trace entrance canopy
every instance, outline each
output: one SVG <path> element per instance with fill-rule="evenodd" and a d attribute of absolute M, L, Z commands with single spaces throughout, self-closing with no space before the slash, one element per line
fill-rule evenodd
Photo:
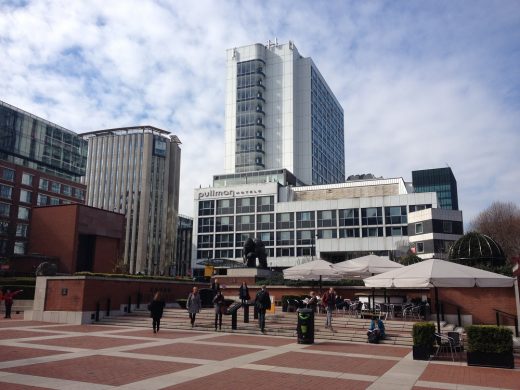
<path fill-rule="evenodd" d="M 430 259 L 401 268 L 363 279 L 367 287 L 476 287 L 512 287 L 514 284 L 514 278 L 509 277 L 495 273 L 451 262 L 438 259 Z"/>

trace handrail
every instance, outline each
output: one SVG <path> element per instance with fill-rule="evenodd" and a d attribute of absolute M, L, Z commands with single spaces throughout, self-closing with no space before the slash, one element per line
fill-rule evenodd
<path fill-rule="evenodd" d="M 461 311 L 462 307 L 458 305 L 451 302 L 439 300 L 439 303 L 441 315 L 442 320 L 444 321 L 444 305 L 446 304 L 450 305 L 455 308 L 456 308 L 457 314 L 458 326 L 460 327 L 462 326 L 461 315 Z"/>
<path fill-rule="evenodd" d="M 518 320 L 517 316 L 513 314 L 502 311 L 503 310 L 495 309 L 494 308 L 491 310 L 494 310 L 496 314 L 496 320 L 497 326 L 500 326 L 500 314 L 501 314 L 513 319 L 514 320 L 515 334 L 516 337 L 519 337 Z"/>

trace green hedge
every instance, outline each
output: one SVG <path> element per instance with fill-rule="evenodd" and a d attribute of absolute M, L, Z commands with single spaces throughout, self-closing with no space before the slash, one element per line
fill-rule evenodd
<path fill-rule="evenodd" d="M 473 352 L 480 352 L 497 353 L 512 352 L 513 348 L 513 332 L 509 329 L 504 327 L 489 325 L 473 325 L 466 327 L 466 331 L 468 340 L 468 351 Z"/>
<path fill-rule="evenodd" d="M 115 278 L 119 278 L 147 280 L 155 280 L 172 281 L 176 281 L 193 283 L 193 278 L 185 277 L 180 277 L 158 276 L 149 275 L 117 274 L 99 273 L 87 272 L 78 272 L 73 275 L 76 276 L 91 276 L 98 277 Z"/>
<path fill-rule="evenodd" d="M 433 347 L 434 342 L 435 324 L 428 322 L 418 322 L 413 325 L 413 329 L 412 333 L 413 337 L 413 342 L 415 346 L 420 346 Z"/>

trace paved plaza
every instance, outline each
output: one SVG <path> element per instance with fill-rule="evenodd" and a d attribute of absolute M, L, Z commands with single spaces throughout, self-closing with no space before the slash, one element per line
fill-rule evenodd
<path fill-rule="evenodd" d="M 314 345 L 299 345 L 294 338 L 184 330 L 162 330 L 156 335 L 149 329 L 120 326 L 51 324 L 25 321 L 19 315 L 10 320 L 0 319 L 0 390 L 25 389 L 213 389 L 328 389 L 489 389 L 493 388 L 520 389 L 520 371 L 466 366 L 465 362 L 438 361 L 434 362 L 413 361 L 410 347 L 316 340 Z"/>

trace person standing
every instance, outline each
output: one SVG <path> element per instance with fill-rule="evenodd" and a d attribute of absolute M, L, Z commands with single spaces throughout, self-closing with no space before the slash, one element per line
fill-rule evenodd
<path fill-rule="evenodd" d="M 258 312 L 259 326 L 262 333 L 265 333 L 265 320 L 266 310 L 269 310 L 271 307 L 271 302 L 269 293 L 264 284 L 261 289 L 257 292 L 255 300 L 255 306 Z"/>
<path fill-rule="evenodd" d="M 218 329 L 221 330 L 222 324 L 222 316 L 224 309 L 225 311 L 224 297 L 221 290 L 218 290 L 213 300 L 213 302 L 215 310 L 215 331 L 217 331 L 217 320 L 218 322 Z"/>
<path fill-rule="evenodd" d="M 5 317 L 3 318 L 11 318 L 11 311 L 14 300 L 14 297 L 20 293 L 24 291 L 23 290 L 19 290 L 12 292 L 8 289 L 7 289 L 5 295 L 4 293 L 3 297 L 5 304 Z"/>
<path fill-rule="evenodd" d="M 219 292 L 221 288 L 220 285 L 218 278 L 215 278 L 211 284 L 211 288 L 213 291 L 215 295 L 218 290 Z"/>
<path fill-rule="evenodd" d="M 240 298 L 243 305 L 247 304 L 250 299 L 249 290 L 246 282 L 242 282 L 242 284 L 239 289 L 239 298 Z"/>
<path fill-rule="evenodd" d="M 148 306 L 148 308 L 150 311 L 150 316 L 152 320 L 153 333 L 159 332 L 160 328 L 160 322 L 162 317 L 165 304 L 164 300 L 162 300 L 161 295 L 159 291 L 157 291 L 154 296 L 153 299 Z"/>
<path fill-rule="evenodd" d="M 200 310 L 201 308 L 201 300 L 199 292 L 197 287 L 193 287 L 192 291 L 189 295 L 187 300 L 186 307 L 189 313 L 191 325 L 191 327 L 194 327 L 196 315 Z"/>
<path fill-rule="evenodd" d="M 334 290 L 331 286 L 328 291 L 323 295 L 322 300 L 322 304 L 324 307 L 326 311 L 326 317 L 325 328 L 329 328 L 333 331 L 332 324 L 332 314 L 336 304 L 336 295 Z"/>

